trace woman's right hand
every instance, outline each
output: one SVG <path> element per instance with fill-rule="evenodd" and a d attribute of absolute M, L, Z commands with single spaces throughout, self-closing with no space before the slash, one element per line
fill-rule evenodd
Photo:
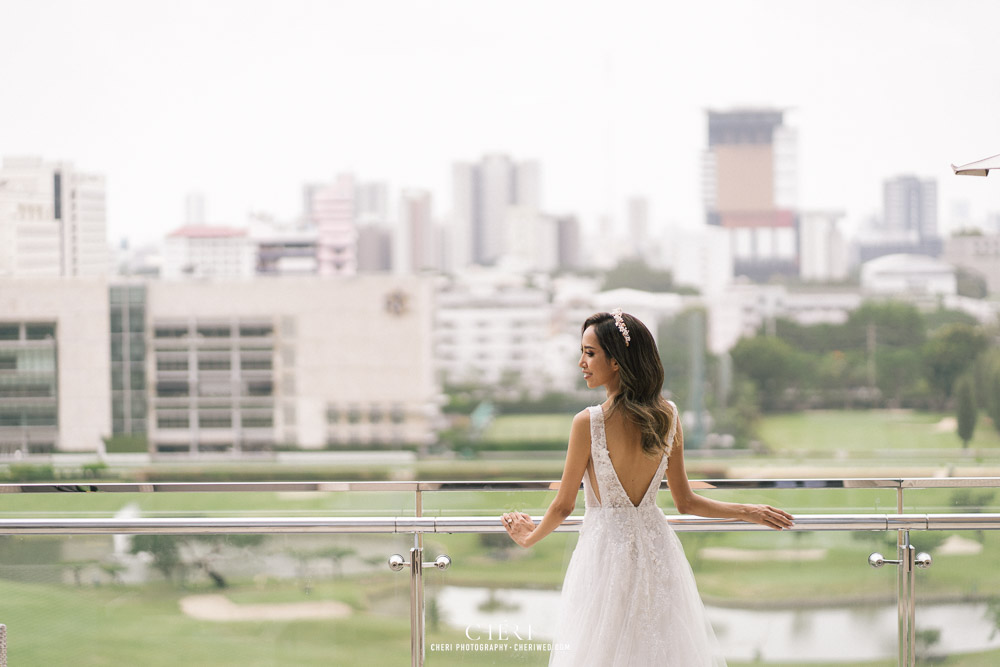
<path fill-rule="evenodd" d="M 509 512 L 501 516 L 503 524 L 511 538 L 519 545 L 523 547 L 528 547 L 527 538 L 533 531 L 536 525 L 528 514 L 520 512 Z"/>
<path fill-rule="evenodd" d="M 786 512 L 768 505 L 754 504 L 744 504 L 745 514 L 744 519 L 749 522 L 755 523 L 772 529 L 781 530 L 789 528 L 793 526 L 793 516 Z"/>

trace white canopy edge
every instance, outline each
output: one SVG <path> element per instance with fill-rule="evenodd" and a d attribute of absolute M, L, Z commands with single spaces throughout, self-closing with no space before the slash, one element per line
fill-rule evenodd
<path fill-rule="evenodd" d="M 960 166 L 951 165 L 953 170 L 956 175 L 964 175 L 987 176 L 990 169 L 1000 169 L 1000 155 L 994 155 L 994 156 Z"/>

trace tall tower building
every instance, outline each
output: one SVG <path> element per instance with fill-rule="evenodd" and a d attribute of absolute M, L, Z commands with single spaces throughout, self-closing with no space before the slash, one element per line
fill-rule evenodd
<path fill-rule="evenodd" d="M 883 197 L 884 229 L 890 232 L 900 232 L 913 234 L 919 240 L 938 238 L 937 225 L 938 221 L 937 186 L 935 179 L 921 179 L 911 175 L 903 175 L 884 181 Z"/>
<path fill-rule="evenodd" d="M 56 276 L 68 277 L 105 275 L 109 272 L 110 262 L 106 233 L 106 192 L 104 176 L 77 170 L 69 163 L 47 163 L 36 157 L 12 158 L 4 158 L 0 173 L 0 275 L 21 277 Z"/>
<path fill-rule="evenodd" d="M 385 224 L 389 218 L 389 197 L 387 184 L 382 181 L 356 183 L 355 190 L 355 216 L 358 223 L 363 225 L 371 223 L 380 224 Z"/>
<path fill-rule="evenodd" d="M 628 241 L 632 248 L 632 252 L 635 257 L 645 258 L 646 251 L 649 247 L 649 200 L 644 197 L 635 196 L 627 199 L 627 221 Z"/>
<path fill-rule="evenodd" d="M 800 213 L 799 237 L 800 275 L 803 280 L 820 282 L 827 281 L 838 281 L 846 279 L 848 275 L 848 257 L 847 244 L 842 231 L 837 227 L 844 214 L 840 211 L 825 210 L 827 211 L 804 211 Z"/>
<path fill-rule="evenodd" d="M 405 274 L 440 268 L 437 243 L 437 236 L 432 217 L 432 198 L 430 193 L 424 190 L 414 189 L 403 191 L 400 197 L 400 212 L 397 230 L 395 237 L 394 267 L 397 273 Z"/>
<path fill-rule="evenodd" d="M 862 230 L 859 243 L 859 256 L 861 261 L 865 262 L 878 257 L 896 253 L 919 254 L 939 257 L 943 250 L 943 243 L 938 234 L 938 218 L 937 185 L 935 179 L 922 179 L 912 175 L 900 175 L 885 180 L 883 184 L 883 209 L 881 219 L 874 219 L 868 228 Z"/>
<path fill-rule="evenodd" d="M 478 164 L 456 163 L 453 167 L 453 250 L 452 263 L 457 268 L 471 264 L 489 265 L 494 263 L 506 252 L 506 217 L 510 208 L 515 207 L 537 211 L 541 208 L 541 181 L 540 166 L 537 161 L 514 163 L 506 154 L 485 155 Z"/>
<path fill-rule="evenodd" d="M 707 223 L 730 230 L 735 274 L 763 281 L 775 274 L 798 274 L 796 198 L 796 137 L 794 131 L 783 124 L 783 110 L 745 109 L 724 112 L 708 111 L 708 148 L 703 159 L 703 189 Z"/>
<path fill-rule="evenodd" d="M 319 275 L 354 275 L 357 270 L 357 232 L 355 220 L 355 184 L 353 175 L 341 174 L 334 183 L 317 189 L 313 193 L 311 212 L 318 231 L 317 252 Z"/>

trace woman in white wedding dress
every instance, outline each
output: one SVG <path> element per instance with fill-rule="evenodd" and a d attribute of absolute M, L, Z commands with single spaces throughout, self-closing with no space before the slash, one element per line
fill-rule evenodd
<path fill-rule="evenodd" d="M 583 323 L 580 366 L 589 388 L 604 386 L 608 397 L 602 404 L 581 411 L 574 417 L 560 489 L 537 526 L 528 514 L 517 512 L 503 514 L 502 521 L 513 541 L 528 548 L 549 534 L 574 511 L 581 479 L 584 485 L 586 510 L 579 540 L 569 563 L 560 598 L 560 612 L 549 665 L 628 667 L 725 665 L 724 660 L 695 585 L 693 574 L 679 541 L 655 499 L 665 471 L 673 501 L 681 513 L 749 521 L 780 530 L 792 526 L 792 515 L 771 506 L 727 503 L 701 497 L 691 490 L 683 464 L 683 436 L 675 404 L 662 398 L 663 370 L 652 335 L 638 319 L 617 309 L 612 313 L 597 313 Z"/>

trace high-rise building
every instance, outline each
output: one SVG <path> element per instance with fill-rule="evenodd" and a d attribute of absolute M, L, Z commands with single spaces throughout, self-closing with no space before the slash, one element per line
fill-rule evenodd
<path fill-rule="evenodd" d="M 486 155 L 478 164 L 456 163 L 453 167 L 453 228 L 452 265 L 456 269 L 470 264 L 492 265 L 500 259 L 506 250 L 505 218 L 509 207 L 529 208 L 536 211 L 541 208 L 541 183 L 540 164 L 535 161 L 515 163 L 505 154 Z"/>
<path fill-rule="evenodd" d="M 355 218 L 359 224 L 366 224 L 370 223 L 383 224 L 389 219 L 389 199 L 387 183 L 380 181 L 357 183 L 355 187 Z"/>
<path fill-rule="evenodd" d="M 400 213 L 395 238 L 395 250 L 393 254 L 393 264 L 397 273 L 403 274 L 440 268 L 438 240 L 432 216 L 432 198 L 430 193 L 424 190 L 405 190 L 400 197 Z"/>
<path fill-rule="evenodd" d="M 549 272 L 559 268 L 559 232 L 557 218 L 540 213 L 537 209 L 526 207 L 508 208 L 504 223 L 506 234 L 505 244 L 506 250 L 502 258 L 503 263 L 513 269 L 527 271 L 538 271 Z"/>
<path fill-rule="evenodd" d="M 560 269 L 575 269 L 581 267 L 581 246 L 579 221 L 575 216 L 567 215 L 555 217 L 558 252 L 558 265 Z"/>
<path fill-rule="evenodd" d="M 19 277 L 59 276 L 66 277 L 105 275 L 110 272 L 110 258 L 106 234 L 106 196 L 104 175 L 78 171 L 68 162 L 48 163 L 37 157 L 10 158 L 5 157 L 0 168 L 0 275 Z"/>
<path fill-rule="evenodd" d="M 627 204 L 627 226 L 628 240 L 633 249 L 634 256 L 643 258 L 649 247 L 649 200 L 644 197 L 635 196 L 628 199 Z"/>
<path fill-rule="evenodd" d="M 883 228 L 888 231 L 912 233 L 919 240 L 938 237 L 937 222 L 938 215 L 937 192 L 937 182 L 933 179 L 921 179 L 911 175 L 902 175 L 884 181 L 883 200 Z"/>
<path fill-rule="evenodd" d="M 838 211 L 803 211 L 800 215 L 799 235 L 800 273 L 802 279 L 812 281 L 840 281 L 848 277 L 848 259 L 847 244 L 842 232 L 838 227 L 838 221 L 843 217 L 843 213 Z"/>
<path fill-rule="evenodd" d="M 671 241 L 668 245 L 666 252 L 670 257 L 673 281 L 676 285 L 696 288 L 705 296 L 712 297 L 726 291 L 733 282 L 733 262 L 730 245 L 731 236 L 726 230 L 710 226 L 706 226 L 696 230 L 677 230 L 671 234 Z"/>
<path fill-rule="evenodd" d="M 391 229 L 386 225 L 371 223 L 358 227 L 357 254 L 358 271 L 362 273 L 377 273 L 390 271 L 393 267 L 393 234 Z"/>
<path fill-rule="evenodd" d="M 796 136 L 794 130 L 784 125 L 784 111 L 770 109 L 743 109 L 731 111 L 708 111 L 708 147 L 703 160 L 703 191 L 707 223 L 730 230 L 735 273 L 757 280 L 764 280 L 775 274 L 793 275 L 798 273 L 796 200 Z"/>
<path fill-rule="evenodd" d="M 311 213 L 318 232 L 317 256 L 320 275 L 354 275 L 357 270 L 357 230 L 355 216 L 355 178 L 348 174 L 341 174 L 333 183 L 314 191 Z"/>
<path fill-rule="evenodd" d="M 881 219 L 874 220 L 871 226 L 859 235 L 859 254 L 862 262 L 890 254 L 916 254 L 936 257 L 942 254 L 943 243 L 938 234 L 938 218 L 937 185 L 935 179 L 922 179 L 912 175 L 901 175 L 883 181 L 883 209 Z"/>

